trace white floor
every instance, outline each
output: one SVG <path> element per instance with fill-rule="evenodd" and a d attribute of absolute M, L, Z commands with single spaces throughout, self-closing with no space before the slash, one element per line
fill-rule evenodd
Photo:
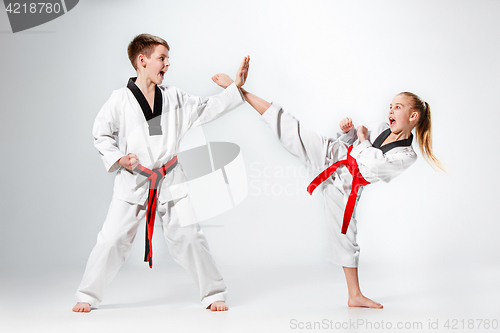
<path fill-rule="evenodd" d="M 124 266 L 107 290 L 105 300 L 99 309 L 87 314 L 72 313 L 73 295 L 83 268 L 54 271 L 50 275 L 38 272 L 27 273 L 1 272 L 0 333 L 27 332 L 219 332 L 278 332 L 311 331 L 346 331 L 353 332 L 378 331 L 411 332 L 415 331 L 498 332 L 500 319 L 499 288 L 500 267 L 454 268 L 408 267 L 366 267 L 359 273 L 365 295 L 380 302 L 386 307 L 382 310 L 351 308 L 346 307 L 346 291 L 341 269 L 332 265 L 273 267 L 220 267 L 230 290 L 229 312 L 212 313 L 203 309 L 197 301 L 197 291 L 182 269 L 173 265 L 159 263 L 153 269 Z"/>

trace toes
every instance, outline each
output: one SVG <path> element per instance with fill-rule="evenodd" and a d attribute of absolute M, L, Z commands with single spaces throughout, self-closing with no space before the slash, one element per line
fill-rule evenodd
<path fill-rule="evenodd" d="M 208 308 L 207 306 L 207 310 L 209 307 L 211 311 L 227 311 L 228 309 L 228 305 L 223 302 L 213 302 Z"/>

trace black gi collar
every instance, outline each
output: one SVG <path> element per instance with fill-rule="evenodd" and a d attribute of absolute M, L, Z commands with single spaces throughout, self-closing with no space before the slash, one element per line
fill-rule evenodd
<path fill-rule="evenodd" d="M 410 136 L 408 139 L 404 139 L 392 142 L 381 146 L 382 144 L 385 140 L 391 133 L 391 131 L 389 127 L 388 129 L 387 129 L 381 133 L 379 135 L 376 139 L 373 144 L 373 147 L 380 149 L 384 154 L 394 148 L 399 147 L 411 146 L 413 138 L 413 134 L 410 134 Z"/>
<path fill-rule="evenodd" d="M 162 96 L 160 88 L 155 84 L 154 110 L 154 114 L 152 111 L 150 106 L 142 92 L 139 88 L 135 83 L 137 77 L 133 77 L 128 80 L 127 88 L 130 89 L 133 94 L 138 102 L 141 108 L 145 118 L 148 123 L 149 127 L 149 136 L 162 135 L 161 120 L 161 116 L 163 107 L 162 102 Z"/>

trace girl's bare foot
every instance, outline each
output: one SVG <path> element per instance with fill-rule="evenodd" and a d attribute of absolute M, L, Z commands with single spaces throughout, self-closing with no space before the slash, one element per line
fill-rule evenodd
<path fill-rule="evenodd" d="M 381 309 L 384 307 L 379 303 L 375 302 L 372 300 L 362 295 L 361 295 L 353 297 L 349 297 L 348 304 L 349 307 L 361 307 L 374 308 Z"/>
<path fill-rule="evenodd" d="M 213 76 L 212 79 L 214 82 L 220 86 L 225 89 L 226 88 L 234 82 L 227 74 L 221 73 Z"/>
<path fill-rule="evenodd" d="M 227 304 L 223 301 L 216 301 L 207 307 L 207 310 L 209 307 L 211 311 L 227 311 L 228 309 L 228 308 Z"/>
<path fill-rule="evenodd" d="M 73 308 L 73 312 L 89 312 L 91 311 L 89 303 L 82 302 L 78 302 Z"/>

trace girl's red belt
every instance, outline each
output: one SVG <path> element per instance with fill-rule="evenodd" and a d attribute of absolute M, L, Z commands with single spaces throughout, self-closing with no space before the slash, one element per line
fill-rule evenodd
<path fill-rule="evenodd" d="M 176 156 L 163 166 L 155 170 L 151 170 L 141 165 L 139 165 L 133 170 L 148 178 L 149 182 L 149 189 L 146 219 L 146 235 L 145 256 L 144 261 L 149 263 L 150 268 L 152 268 L 152 239 L 156 214 L 157 200 L 157 192 L 158 186 L 163 177 L 175 167 L 177 163 L 177 156 Z"/>
<path fill-rule="evenodd" d="M 353 178 L 352 183 L 352 188 L 345 208 L 341 233 L 346 234 L 353 212 L 356 203 L 356 199 L 359 187 L 368 185 L 370 183 L 364 179 L 359 170 L 357 162 L 350 154 L 354 146 L 349 146 L 346 160 L 341 160 L 335 163 L 326 169 L 315 178 L 310 184 L 306 190 L 312 195 L 312 193 L 316 188 L 318 186 L 332 175 L 341 164 L 347 167 Z"/>

